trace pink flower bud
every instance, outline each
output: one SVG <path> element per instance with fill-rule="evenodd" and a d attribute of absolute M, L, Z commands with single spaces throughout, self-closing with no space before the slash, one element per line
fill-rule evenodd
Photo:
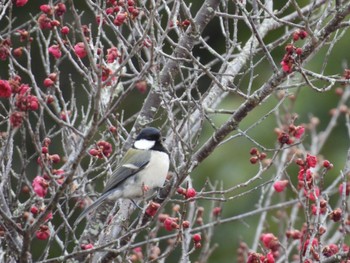
<path fill-rule="evenodd" d="M 48 49 L 50 54 L 52 55 L 57 59 L 61 57 L 62 55 L 62 53 L 59 46 L 57 45 L 53 45 L 48 48 L 50 49 Z"/>
<path fill-rule="evenodd" d="M 197 233 L 198 234 L 194 234 L 192 237 L 193 242 L 196 243 L 200 242 L 201 240 L 201 235 Z"/>
<path fill-rule="evenodd" d="M 308 167 L 312 167 L 312 168 L 316 167 L 317 162 L 317 158 L 318 157 L 307 154 L 306 161 L 306 162 L 308 166 Z"/>
<path fill-rule="evenodd" d="M 57 154 L 52 154 L 54 155 L 50 155 L 50 158 L 53 163 L 59 163 L 61 159 L 59 155 Z"/>
<path fill-rule="evenodd" d="M 69 34 L 70 29 L 68 28 L 70 27 L 64 26 L 61 28 L 61 34 L 64 35 L 65 35 Z"/>
<path fill-rule="evenodd" d="M 15 4 L 17 7 L 21 7 L 25 5 L 28 1 L 29 0 L 16 0 L 15 3 Z"/>
<path fill-rule="evenodd" d="M 84 58 L 87 54 L 86 49 L 85 51 L 85 46 L 83 42 L 81 42 L 77 43 L 74 47 L 74 51 L 76 55 L 80 58 Z"/>
<path fill-rule="evenodd" d="M 49 238 L 50 236 L 50 232 L 47 226 L 46 225 L 42 225 L 41 227 L 40 225 L 40 229 L 36 231 L 36 237 L 41 240 L 45 240 Z"/>
<path fill-rule="evenodd" d="M 50 5 L 44 4 L 40 6 L 40 10 L 46 14 L 47 14 L 51 15 L 52 13 L 52 9 Z"/>
<path fill-rule="evenodd" d="M 30 212 L 34 215 L 38 214 L 39 210 L 38 207 L 37 207 L 33 205 L 30 210 Z"/>
<path fill-rule="evenodd" d="M 288 184 L 288 180 L 279 180 L 281 181 L 276 181 L 273 185 L 274 188 L 276 192 L 281 192 L 285 189 Z"/>
<path fill-rule="evenodd" d="M 24 115 L 24 113 L 19 111 L 15 111 L 17 112 L 13 112 L 10 116 L 10 123 L 12 127 L 16 128 L 20 127 L 23 121 Z"/>
<path fill-rule="evenodd" d="M 9 98 L 11 96 L 12 92 L 11 86 L 10 85 L 8 81 L 6 80 L 0 80 L 0 97 L 3 98 Z"/>
<path fill-rule="evenodd" d="M 45 78 L 44 83 L 43 83 L 45 87 L 50 87 L 54 85 L 54 81 L 53 81 L 49 78 Z"/>
<path fill-rule="evenodd" d="M 196 195 L 196 190 L 193 188 L 189 188 L 188 190 L 187 188 L 186 195 L 186 199 L 195 197 Z"/>
<path fill-rule="evenodd" d="M 33 181 L 32 184 L 33 189 L 36 194 L 40 197 L 45 197 L 45 196 L 47 193 L 48 187 L 48 183 L 44 178 L 40 176 L 36 176 Z"/>

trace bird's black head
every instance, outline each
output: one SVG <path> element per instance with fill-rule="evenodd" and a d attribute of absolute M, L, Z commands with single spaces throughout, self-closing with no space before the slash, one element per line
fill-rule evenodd
<path fill-rule="evenodd" d="M 155 128 L 151 127 L 147 127 L 147 128 L 142 129 L 138 136 L 136 137 L 136 141 L 144 139 L 144 140 L 153 141 L 160 141 L 161 135 L 159 130 Z"/>
<path fill-rule="evenodd" d="M 133 147 L 137 149 L 148 150 L 153 150 L 162 151 L 166 152 L 166 151 L 162 144 L 161 134 L 159 130 L 155 128 L 151 127 L 146 128 L 142 129 L 138 136 L 137 136 L 135 141 Z"/>

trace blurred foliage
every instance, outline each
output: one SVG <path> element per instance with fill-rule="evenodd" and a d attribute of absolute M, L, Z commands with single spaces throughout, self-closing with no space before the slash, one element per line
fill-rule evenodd
<path fill-rule="evenodd" d="M 223 185 L 227 188 L 232 187 L 253 177 L 258 170 L 257 166 L 249 163 L 249 151 L 253 144 L 243 136 L 221 146 L 191 174 L 197 190 L 201 189 L 207 180 Z M 216 227 L 213 242 L 219 244 L 209 262 L 229 263 L 234 261 L 236 250 L 240 241 L 250 244 L 254 237 L 258 217 L 252 217 L 243 220 L 227 223 Z M 321 94 L 307 87 L 303 87 L 294 91 L 297 95 L 293 112 L 298 115 L 297 124 L 307 123 L 313 115 L 321 120 L 317 131 L 322 131 L 330 118 L 329 111 L 337 105 L 338 97 L 333 90 Z M 332 135 L 333 141 L 329 141 L 322 150 L 323 155 L 334 164 L 334 169 L 326 175 L 326 184 L 332 183 L 332 177 L 337 176 L 343 167 L 349 143 L 343 117 L 341 117 Z M 350 53 L 346 52 L 350 40 L 348 36 L 338 41 L 332 51 L 324 73 L 341 75 L 350 58 Z M 259 190 L 249 194 L 221 204 L 223 208 L 223 217 L 228 217 L 254 210 L 260 196 Z M 276 143 L 276 135 L 273 130 L 278 126 L 272 114 L 254 129 L 249 132 L 250 136 L 267 148 L 273 148 Z M 203 36 L 212 47 L 219 53 L 225 51 L 225 42 L 220 31 L 220 26 L 218 20 L 213 20 L 205 30 Z M 32 15 L 37 14 L 41 4 L 47 3 L 47 1 L 32 1 L 24 7 L 13 10 L 13 15 L 17 18 L 14 27 L 18 26 L 31 19 Z M 259 107 L 251 112 L 242 123 L 240 129 L 244 130 L 272 109 L 276 103 L 276 98 L 271 97 Z M 128 117 L 137 112 L 140 108 L 147 94 L 142 94 L 134 90 L 126 103 L 118 110 L 119 114 Z M 83 81 L 68 64 L 62 67 L 61 89 L 65 97 L 69 97 L 71 91 L 66 88 L 68 82 L 74 81 L 78 92 Z M 256 77 L 253 83 L 252 90 L 256 90 L 268 79 L 272 72 L 268 63 L 264 60 L 255 70 Z M 329 51 L 325 47 L 308 63 L 307 68 L 316 72 L 320 71 L 324 62 L 324 56 Z M 219 108 L 230 110 L 234 110 L 241 102 L 240 98 L 232 96 L 226 99 Z M 194 54 L 203 63 L 209 62 L 212 56 L 199 47 L 195 47 Z M 244 43 L 251 34 L 244 23 L 240 21 L 238 38 Z M 36 78 L 41 83 L 45 76 L 41 64 L 31 61 Z M 277 66 L 284 54 L 284 46 L 273 51 L 272 55 Z M 8 77 L 8 63 L 0 62 L 0 77 L 4 79 Z M 227 115 L 213 115 L 212 121 L 218 127 L 227 119 Z M 213 129 L 208 122 L 203 130 L 202 143 L 210 135 Z M 285 32 L 281 29 L 269 34 L 266 38 L 267 43 Z M 26 174 L 31 174 L 33 179 L 36 175 L 36 168 L 35 159 L 33 159 Z M 83 17 L 82 24 L 95 23 L 94 17 L 88 15 L 89 10 Z M 209 82 L 207 78 L 201 78 L 198 84 L 201 89 L 205 90 Z M 276 230 L 278 226 L 278 218 L 266 218 L 270 222 L 275 222 L 275 225 L 267 226 Z M 288 170 L 297 176 L 297 167 L 293 163 Z M 198 10 L 201 1 L 193 1 L 193 10 Z M 240 83 L 241 87 L 248 85 L 249 76 Z M 207 202 L 198 202 L 206 208 L 206 213 L 210 213 Z M 249 189 L 238 189 L 229 195 L 235 195 Z M 310 142 L 307 134 L 304 142 L 306 149 Z M 263 176 L 270 176 L 275 172 L 273 168 Z M 277 5 L 282 6 L 287 1 L 275 1 Z M 84 104 L 84 96 L 79 96 L 80 104 Z M 18 40 L 12 39 L 15 48 L 19 44 Z M 40 47 L 33 44 L 33 53 Z M 286 199 L 292 196 L 292 192 L 288 191 Z M 53 144 L 56 152 L 62 151 Z M 217 70 L 219 65 L 213 67 L 213 70 Z M 82 2 L 80 8 L 86 8 Z M 38 250 L 45 248 L 38 245 Z M 21 141 L 19 133 L 16 138 Z M 287 99 L 286 104 L 292 103 Z M 38 240 L 38 244 L 45 243 Z M 29 148 L 31 143 L 27 141 Z M 80 1 L 75 1 L 77 5 Z M 168 22 L 164 18 L 164 23 Z M 267 153 L 270 158 L 271 153 Z M 191 259 L 195 261 L 195 256 Z"/>

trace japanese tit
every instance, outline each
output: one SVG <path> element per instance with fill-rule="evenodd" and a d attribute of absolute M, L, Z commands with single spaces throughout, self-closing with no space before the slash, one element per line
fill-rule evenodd
<path fill-rule="evenodd" d="M 131 200 L 143 197 L 150 197 L 156 189 L 162 187 L 165 181 L 168 172 L 170 160 L 168 152 L 162 144 L 162 138 L 159 130 L 150 126 L 149 128 L 144 128 L 137 137 L 132 147 L 128 150 L 107 182 L 105 187 L 100 197 L 84 210 L 76 220 L 75 224 L 79 223 L 88 213 L 96 209 L 105 199 L 116 200 L 122 198 Z"/>

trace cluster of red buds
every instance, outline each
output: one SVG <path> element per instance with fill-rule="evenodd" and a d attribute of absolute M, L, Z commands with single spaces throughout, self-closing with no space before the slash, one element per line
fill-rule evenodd
<path fill-rule="evenodd" d="M 45 197 L 48 191 L 49 186 L 49 182 L 41 176 L 39 176 L 39 175 L 35 177 L 32 183 L 33 190 L 37 196 L 42 197 L 42 198 Z"/>
<path fill-rule="evenodd" d="M 295 46 L 294 43 L 291 43 L 286 45 L 285 50 L 286 52 L 281 62 L 281 64 L 283 71 L 287 73 L 291 73 L 292 72 L 298 58 L 300 60 L 303 52 L 302 48 L 298 47 Z M 299 40 L 299 39 L 303 39 L 307 37 L 307 32 L 303 30 L 298 30 L 293 33 L 293 42 L 295 42 Z"/>
<path fill-rule="evenodd" d="M 322 248 L 322 254 L 326 257 L 330 257 L 338 253 L 339 251 L 339 247 L 335 244 L 331 244 L 326 246 Z"/>
<path fill-rule="evenodd" d="M 300 244 L 299 249 L 302 250 L 302 253 L 304 257 L 306 253 L 309 249 L 309 252 L 315 260 L 319 261 L 320 257 L 320 256 L 317 251 L 318 251 L 319 243 L 318 239 L 317 238 L 313 238 L 311 242 L 309 238 L 305 240 L 304 244 Z"/>
<path fill-rule="evenodd" d="M 297 240 L 301 238 L 302 237 L 302 233 L 298 230 L 287 230 L 286 233 L 286 237 L 289 238 L 294 239 L 292 240 Z"/>
<path fill-rule="evenodd" d="M 103 80 L 101 81 L 106 81 L 113 73 L 113 71 L 109 68 L 107 66 L 103 65 L 102 66 L 98 65 L 99 68 L 101 68 L 102 74 L 101 79 Z M 111 84 L 111 83 L 109 80 L 108 83 L 106 85 L 110 86 Z"/>
<path fill-rule="evenodd" d="M 58 3 L 54 6 L 51 6 L 47 4 L 40 5 L 40 9 L 43 13 L 39 16 L 38 21 L 39 26 L 40 28 L 46 30 L 44 29 L 50 30 L 56 27 L 60 26 L 60 22 L 56 19 L 55 20 L 55 16 L 58 17 L 63 16 L 67 9 L 64 3 Z"/>
<path fill-rule="evenodd" d="M 42 240 L 47 240 L 50 236 L 50 231 L 47 225 L 41 225 L 39 229 L 40 230 L 37 230 L 35 234 L 37 238 L 37 239 Z"/>
<path fill-rule="evenodd" d="M 202 239 L 200 234 L 198 232 L 196 235 L 195 233 L 192 237 L 192 239 L 194 243 L 196 249 L 202 248 L 201 247 L 201 239 Z"/>
<path fill-rule="evenodd" d="M 11 126 L 15 128 L 19 127 L 22 123 L 26 112 L 30 111 L 34 111 L 38 109 L 39 105 L 38 98 L 31 94 L 31 88 L 26 84 L 22 84 L 20 76 L 15 76 L 9 80 L 0 80 L 0 98 L 9 98 L 12 96 L 14 97 L 15 109 L 10 116 L 10 122 Z"/>
<path fill-rule="evenodd" d="M 39 107 L 39 103 L 37 97 L 33 95 L 31 95 L 31 88 L 26 84 L 22 84 L 19 88 L 18 90 L 14 91 L 16 93 L 15 98 L 16 99 L 15 104 L 17 108 L 21 111 L 30 111 L 28 110 L 34 111 L 38 109 Z"/>
<path fill-rule="evenodd" d="M 121 55 L 117 48 L 113 46 L 114 47 L 112 47 L 108 49 L 107 48 L 107 52 L 106 59 L 107 63 L 112 63 L 121 56 Z"/>
<path fill-rule="evenodd" d="M 152 217 L 155 215 L 160 207 L 160 204 L 155 202 L 151 201 L 149 205 L 147 207 L 145 211 L 146 214 Z"/>
<path fill-rule="evenodd" d="M 259 161 L 260 161 L 264 160 L 267 156 L 265 152 L 261 152 L 256 148 L 254 147 L 250 149 L 250 153 L 251 157 L 249 161 L 250 161 L 251 164 L 255 164 Z"/>
<path fill-rule="evenodd" d="M 191 24 L 190 20 L 186 19 L 182 21 L 178 20 L 175 21 L 175 25 L 174 23 L 172 19 L 169 23 L 169 27 L 171 28 L 174 28 L 176 24 L 176 26 L 177 26 L 181 28 L 185 29 Z"/>
<path fill-rule="evenodd" d="M 194 198 L 196 195 L 197 194 L 195 189 L 193 188 L 183 189 L 185 188 L 180 187 L 177 189 L 177 193 L 182 195 L 187 199 Z"/>
<path fill-rule="evenodd" d="M 27 30 L 21 29 L 16 31 L 20 38 L 19 37 L 20 42 L 24 42 L 28 40 L 30 42 L 32 42 L 33 38 L 32 38 Z M 13 48 L 13 50 L 12 52 L 15 57 L 21 57 L 23 53 L 23 47 L 19 47 L 17 48 Z M 0 49 L 1 50 L 1 47 Z M 1 54 L 1 51 L 0 52 Z"/>
<path fill-rule="evenodd" d="M 134 0 L 110 0 L 106 3 L 110 6 L 105 10 L 106 14 L 112 18 L 113 22 L 116 26 L 120 26 L 126 22 L 128 17 L 132 19 L 134 19 L 139 16 L 140 11 L 136 5 Z M 99 23 L 100 21 L 100 17 L 97 17 L 97 22 Z"/>
<path fill-rule="evenodd" d="M 276 128 L 275 131 L 277 135 L 277 139 L 280 144 L 282 145 L 286 144 L 289 145 L 293 143 L 294 143 L 295 139 L 300 139 L 303 135 L 305 131 L 305 129 L 303 125 L 295 126 L 294 124 L 290 124 L 287 128 L 283 128 L 283 129 Z"/>
<path fill-rule="evenodd" d="M 111 144 L 105 141 L 98 141 L 95 146 L 95 147 L 89 150 L 89 154 L 100 159 L 102 159 L 105 157 L 109 157 L 113 151 L 112 146 Z"/>
<path fill-rule="evenodd" d="M 280 243 L 278 239 L 274 234 L 270 233 L 264 233 L 260 236 L 260 240 L 265 248 L 270 250 L 269 251 L 273 256 L 274 259 L 277 259 L 279 256 Z"/>
<path fill-rule="evenodd" d="M 34 218 L 35 218 L 45 211 L 46 206 L 39 206 L 39 207 L 36 205 L 32 205 L 31 209 L 30 207 L 30 212 L 24 212 L 23 217 L 23 219 L 31 224 L 34 222 Z M 52 212 L 49 212 L 45 219 L 45 223 L 53 218 Z"/>
<path fill-rule="evenodd" d="M 318 253 L 319 249 L 319 242 L 317 238 L 313 238 L 311 242 L 310 241 L 310 236 L 308 232 L 306 224 L 304 224 L 301 231 L 297 230 L 290 230 L 286 231 L 286 237 L 295 240 L 299 240 L 300 243 L 299 248 L 302 252 L 303 256 L 305 256 L 306 252 L 309 251 L 309 253 L 312 257 L 315 260 L 319 261 L 320 257 Z M 322 253 L 325 257 L 329 257 L 336 254 L 339 250 L 338 246 L 334 244 L 323 246 Z M 318 237 L 319 236 L 323 235 L 326 231 L 326 229 L 322 227 L 319 227 L 318 233 Z M 348 246 L 344 246 L 344 251 L 348 250 Z M 310 258 L 308 262 L 312 262 Z"/>
<path fill-rule="evenodd" d="M 179 229 L 180 227 L 178 223 L 179 219 L 176 217 L 171 217 L 167 214 L 159 214 L 158 218 L 159 222 L 163 223 L 163 227 L 168 231 L 171 231 L 175 229 Z"/>
<path fill-rule="evenodd" d="M 50 167 L 53 165 L 51 164 L 56 164 L 60 162 L 61 161 L 61 157 L 57 154 L 49 154 L 49 152 L 48 148 L 51 143 L 51 139 L 49 138 L 45 138 L 43 141 L 43 142 L 41 150 L 41 155 L 38 157 L 37 162 L 40 166 L 43 166 L 43 163 L 45 163 Z"/>
<path fill-rule="evenodd" d="M 313 215 L 324 214 L 326 214 L 328 210 L 328 206 L 327 208 L 328 202 L 326 200 L 322 199 L 321 199 L 318 204 L 318 207 L 317 204 L 313 203 L 311 206 L 311 211 Z"/>
<path fill-rule="evenodd" d="M 46 87 L 50 87 L 54 85 L 56 83 L 57 79 L 57 73 L 50 73 L 44 80 L 43 85 Z"/>
<path fill-rule="evenodd" d="M 130 262 L 143 262 L 144 255 L 142 251 L 142 247 L 137 247 L 133 249 L 131 254 L 128 259 L 129 259 Z M 148 255 L 148 259 L 149 261 L 153 261 L 159 258 L 159 256 L 161 253 L 160 247 L 156 245 L 152 245 L 149 250 L 147 254 Z"/>
<path fill-rule="evenodd" d="M 314 175 L 311 168 L 315 168 L 318 162 L 317 157 L 309 154 L 308 153 L 305 159 L 305 160 L 298 158 L 295 163 L 299 165 L 298 182 L 298 188 L 304 190 L 304 195 L 311 201 L 315 201 L 320 195 L 320 189 L 316 186 L 314 184 Z M 328 170 L 332 168 L 333 166 L 328 160 L 324 160 L 326 161 L 323 161 L 323 167 Z"/>
<path fill-rule="evenodd" d="M 268 263 L 275 263 L 275 260 L 273 254 L 270 252 L 269 252 L 265 255 L 260 253 L 252 252 L 248 254 L 248 258 L 246 262 L 247 263 L 261 263 L 259 262 Z"/>

